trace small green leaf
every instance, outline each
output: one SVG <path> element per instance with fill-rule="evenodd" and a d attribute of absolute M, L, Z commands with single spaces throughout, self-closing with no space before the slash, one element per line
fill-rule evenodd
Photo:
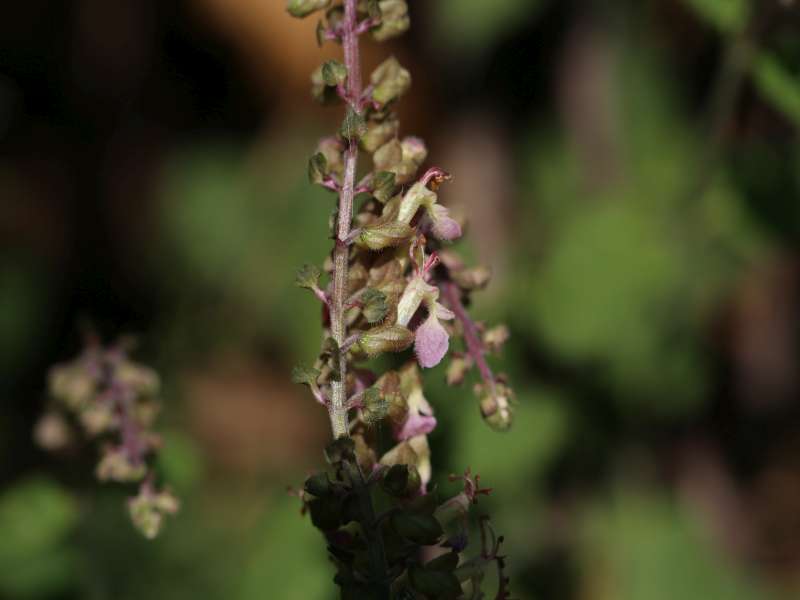
<path fill-rule="evenodd" d="M 392 517 L 392 524 L 399 535 L 408 540 L 414 543 L 422 545 L 431 545 L 436 543 L 440 539 L 443 534 L 443 530 L 439 522 L 435 517 L 425 514 L 416 514 L 406 512 L 397 514 Z"/>
<path fill-rule="evenodd" d="M 316 385 L 316 381 L 320 374 L 320 371 L 314 368 L 301 367 L 297 366 L 292 371 L 291 377 L 293 383 L 311 386 Z"/>
<path fill-rule="evenodd" d="M 317 288 L 319 283 L 319 279 L 321 275 L 319 268 L 314 265 L 306 264 L 297 272 L 295 280 L 295 285 L 302 288 L 313 289 Z"/>
<path fill-rule="evenodd" d="M 311 184 L 319 185 L 322 184 L 328 172 L 327 158 L 320 152 L 318 152 L 309 159 L 308 168 L 308 177 Z"/>
<path fill-rule="evenodd" d="M 356 141 L 367 132 L 367 128 L 366 122 L 363 116 L 348 106 L 346 116 L 340 127 L 339 133 L 345 140 L 352 141 Z"/>
<path fill-rule="evenodd" d="M 381 292 L 373 288 L 369 288 L 361 295 L 361 301 L 363 305 L 363 315 L 370 324 L 374 324 L 383 320 L 386 316 L 389 309 L 386 296 Z"/>
<path fill-rule="evenodd" d="M 346 66 L 337 60 L 329 60 L 322 65 L 322 76 L 326 85 L 334 87 L 338 85 L 342 84 L 346 81 L 348 73 Z"/>

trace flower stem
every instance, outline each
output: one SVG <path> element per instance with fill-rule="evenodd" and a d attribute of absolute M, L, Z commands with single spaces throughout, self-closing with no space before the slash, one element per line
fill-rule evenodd
<path fill-rule="evenodd" d="M 349 247 L 347 241 L 350 231 L 355 191 L 355 179 L 358 157 L 358 148 L 356 139 L 350 139 L 344 155 L 344 179 L 339 197 L 338 216 L 338 224 L 334 252 L 333 293 L 331 311 L 332 336 L 340 348 L 346 343 L 347 331 L 345 320 L 345 305 L 347 294 Z M 345 16 L 343 25 L 342 42 L 344 50 L 345 65 L 348 73 L 347 84 L 347 97 L 353 100 L 352 110 L 360 111 L 357 100 L 361 95 L 360 56 L 357 29 L 357 21 L 356 0 L 345 0 Z M 349 435 L 347 420 L 346 393 L 346 352 L 340 352 L 339 367 L 340 379 L 332 383 L 332 395 L 329 412 L 333 436 L 336 438 Z"/>
<path fill-rule="evenodd" d="M 345 317 L 346 309 L 351 227 L 358 156 L 358 140 L 350 138 L 344 154 L 344 176 L 339 197 L 338 222 L 334 252 L 333 293 L 330 310 L 332 334 L 339 348 L 339 379 L 332 382 L 332 396 L 329 409 L 333 438 L 349 437 L 347 393 L 346 386 L 347 364 L 345 347 L 348 341 Z M 356 460 L 352 463 L 354 487 L 364 519 L 364 528 L 369 549 L 371 576 L 371 585 L 378 599 L 389 600 L 391 595 L 385 550 L 380 529 L 377 525 L 369 487 Z M 348 73 L 346 96 L 352 110 L 360 113 L 362 90 L 357 7 L 357 0 L 344 0 L 345 14 L 342 33 L 345 64 Z"/>

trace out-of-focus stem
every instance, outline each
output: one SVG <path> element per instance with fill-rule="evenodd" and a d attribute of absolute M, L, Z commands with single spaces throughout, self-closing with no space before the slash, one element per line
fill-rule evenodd
<path fill-rule="evenodd" d="M 489 387 L 493 397 L 495 388 L 495 378 L 485 358 L 485 350 L 477 326 L 466 311 L 461 301 L 461 292 L 455 283 L 449 281 L 440 285 L 447 302 L 457 320 L 461 323 L 468 352 L 478 368 L 482 378 Z"/>

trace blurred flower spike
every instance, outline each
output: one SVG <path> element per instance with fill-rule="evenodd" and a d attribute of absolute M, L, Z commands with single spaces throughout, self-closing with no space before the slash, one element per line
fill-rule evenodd
<path fill-rule="evenodd" d="M 129 511 L 134 523 L 146 537 L 152 538 L 160 531 L 164 515 L 176 513 L 179 502 L 167 491 L 156 491 L 153 485 L 154 476 L 147 460 L 161 445 L 161 438 L 151 429 L 159 408 L 160 380 L 154 370 L 129 360 L 130 342 L 125 340 L 104 348 L 96 337 L 90 335 L 81 354 L 72 361 L 52 367 L 49 374 L 50 408 L 40 419 L 34 431 L 35 441 L 48 450 L 58 450 L 69 444 L 73 437 L 70 421 L 76 424 L 87 438 L 104 440 L 95 472 L 98 480 L 125 483 L 139 483 L 138 495 L 129 501 Z"/>

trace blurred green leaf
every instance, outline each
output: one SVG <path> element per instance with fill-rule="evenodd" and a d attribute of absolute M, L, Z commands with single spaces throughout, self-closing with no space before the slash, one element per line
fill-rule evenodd
<path fill-rule="evenodd" d="M 240 600 L 260 600 L 272 592 L 284 600 L 307 600 L 327 597 L 333 583 L 333 570 L 327 559 L 321 537 L 308 521 L 300 516 L 298 502 L 282 497 L 279 502 L 270 508 L 261 527 L 259 544 L 255 547 L 241 579 L 241 589 L 234 595 Z"/>
<path fill-rule="evenodd" d="M 760 93 L 798 127 L 800 127 L 800 74 L 792 73 L 785 68 L 776 57 L 767 52 L 762 52 L 755 64 L 753 73 L 755 83 Z"/>
<path fill-rule="evenodd" d="M 0 591 L 14 597 L 27 597 L 43 595 L 62 588 L 72 580 L 75 557 L 72 552 L 61 546 L 77 522 L 78 514 L 74 501 L 55 483 L 43 478 L 33 478 L 21 482 L 11 487 L 0 497 Z"/>
<path fill-rule="evenodd" d="M 742 30 L 746 24 L 751 11 L 749 0 L 683 0 L 694 10 L 698 16 L 723 33 L 730 34 Z"/>
<path fill-rule="evenodd" d="M 204 468 L 204 462 L 198 446 L 190 436 L 179 430 L 172 429 L 163 433 L 165 443 L 158 453 L 158 468 L 166 483 L 180 492 L 187 492 L 196 486 L 203 476 Z"/>
<path fill-rule="evenodd" d="M 305 357 L 317 346 L 319 330 L 319 301 L 287 286 L 294 276 L 296 265 L 316 261 L 330 250 L 327 223 L 330 210 L 326 194 L 309 186 L 304 177 L 305 147 L 290 141 L 303 138 L 299 134 L 288 137 L 289 142 L 263 147 L 253 163 L 270 165 L 269 169 L 249 169 L 240 151 L 226 146 L 209 145 L 178 154 L 168 164 L 162 186 L 161 243 L 154 248 L 151 265 L 171 287 L 179 308 L 171 322 L 172 327 L 185 329 L 184 336 L 204 335 L 206 344 L 216 344 L 218 340 L 250 340 L 269 336 L 287 346 L 291 357 Z M 207 325 L 199 331 L 194 325 L 200 318 Z M 190 350 L 197 350 L 197 344 L 192 344 Z"/>
<path fill-rule="evenodd" d="M 441 0 L 431 5 L 436 12 L 436 24 L 444 44 L 452 48 L 468 49 L 472 51 L 484 50 L 510 29 L 523 23 L 525 19 L 540 10 L 546 2 L 542 0 L 495 0 L 491 2 L 484 0 Z"/>
<path fill-rule="evenodd" d="M 745 576 L 738 565 L 727 564 L 707 542 L 704 533 L 682 508 L 653 493 L 629 489 L 617 491 L 609 504 L 597 505 L 585 518 L 582 537 L 582 562 L 586 582 L 603 581 L 593 591 L 592 597 L 598 600 L 750 600 L 766 600 L 772 596 Z"/>
<path fill-rule="evenodd" d="M 686 415 L 703 403 L 710 370 L 703 349 L 703 321 L 744 269 L 764 248 L 764 237 L 746 211 L 741 193 L 722 172 L 702 176 L 709 180 L 701 196 L 687 199 L 687 190 L 698 175 L 697 166 L 703 143 L 677 111 L 662 67 L 636 45 L 619 51 L 617 110 L 627 118 L 619 126 L 615 160 L 620 162 L 620 174 L 601 186 L 591 183 L 592 196 L 579 184 L 593 173 L 580 154 L 571 152 L 572 146 L 546 136 L 532 153 L 529 188 L 540 210 L 526 217 L 536 221 L 542 234 L 518 252 L 521 259 L 512 294 L 511 326 L 526 329 L 567 363 L 598 368 L 620 402 L 645 409 L 652 416 Z M 531 275 L 531 262 L 537 265 Z"/>

